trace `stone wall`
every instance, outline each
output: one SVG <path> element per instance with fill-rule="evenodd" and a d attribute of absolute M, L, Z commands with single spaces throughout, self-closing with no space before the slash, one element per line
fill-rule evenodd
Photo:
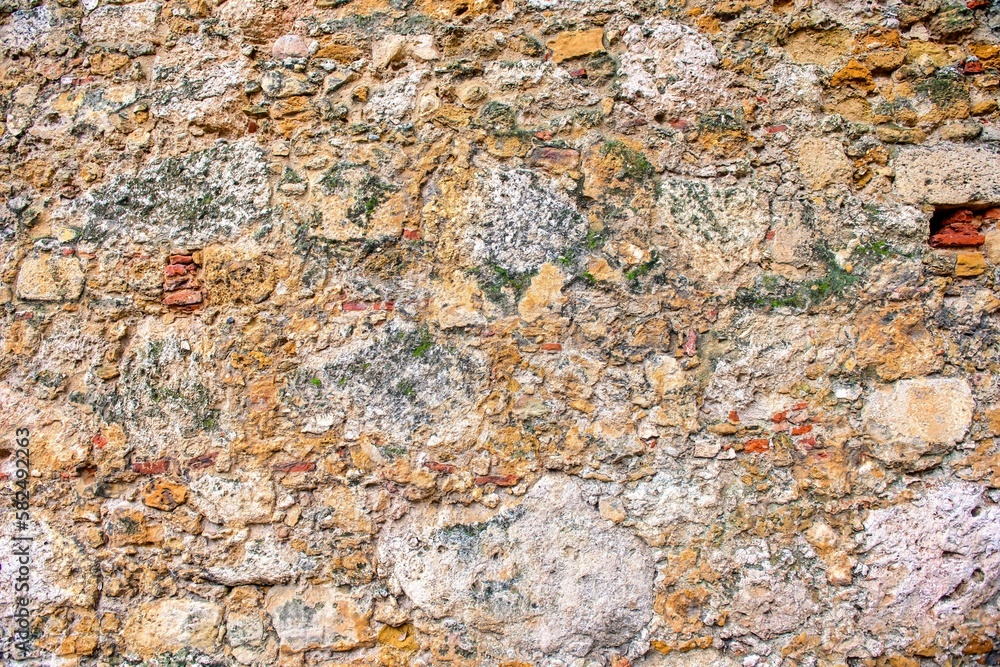
<path fill-rule="evenodd" d="M 0 635 L 7 665 L 95 666 L 814 667 L 926 667 L 1000 663 L 1000 4 L 994 0 L 844 0 L 0 0 L 0 496 Z M 29 657 L 17 648 L 14 547 L 31 535 Z M 30 430 L 30 522 L 15 523 L 16 429 Z"/>

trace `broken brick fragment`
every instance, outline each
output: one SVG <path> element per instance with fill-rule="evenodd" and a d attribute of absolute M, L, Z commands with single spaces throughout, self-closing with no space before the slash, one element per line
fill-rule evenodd
<path fill-rule="evenodd" d="M 171 264 L 166 267 L 164 271 L 165 277 L 174 277 L 192 274 L 195 272 L 195 266 L 192 264 L 179 264 Z"/>
<path fill-rule="evenodd" d="M 291 473 L 306 472 L 313 472 L 316 468 L 316 463 L 312 461 L 300 461 L 276 465 L 273 469 L 279 472 Z"/>
<path fill-rule="evenodd" d="M 163 285 L 163 290 L 166 292 L 171 292 L 183 289 L 195 289 L 200 286 L 198 282 L 194 280 L 192 276 L 178 276 L 165 279 Z"/>
<path fill-rule="evenodd" d="M 165 473 L 169 470 L 170 464 L 169 459 L 163 458 L 158 460 L 135 462 L 132 465 L 133 471 L 143 475 L 152 475 Z"/>
<path fill-rule="evenodd" d="M 969 60 L 964 63 L 963 70 L 963 74 L 980 74 L 984 72 L 984 68 L 983 63 L 978 60 Z"/>
<path fill-rule="evenodd" d="M 579 151 L 573 149 L 569 149 L 549 147 L 538 147 L 533 149 L 529 157 L 529 164 L 533 166 L 538 166 L 559 173 L 576 168 L 579 163 L 580 157 Z"/>
<path fill-rule="evenodd" d="M 520 478 L 514 475 L 485 475 L 475 477 L 475 484 L 479 486 L 483 486 L 488 484 L 492 484 L 501 487 L 508 487 L 515 486 L 520 480 Z"/>
<path fill-rule="evenodd" d="M 427 469 L 447 474 L 453 474 L 456 470 L 456 466 L 450 464 L 446 464 L 433 461 L 428 461 L 424 464 Z"/>
<path fill-rule="evenodd" d="M 957 247 L 980 246 L 985 243 L 985 236 L 980 233 L 972 211 L 967 209 L 961 209 L 952 213 L 940 223 L 940 228 L 929 236 L 928 242 L 931 247 L 940 248 L 952 248 Z"/>
<path fill-rule="evenodd" d="M 694 356 L 697 352 L 697 332 L 693 329 L 691 329 L 687 332 L 683 346 L 683 351 L 686 356 Z"/>
<path fill-rule="evenodd" d="M 211 452 L 189 459 L 186 463 L 189 468 L 197 470 L 207 468 L 213 466 L 218 455 L 218 452 Z"/>
<path fill-rule="evenodd" d="M 203 299 L 202 293 L 194 289 L 182 289 L 171 292 L 165 296 L 162 303 L 166 306 L 190 306 L 200 304 Z"/>
<path fill-rule="evenodd" d="M 761 453 L 769 451 L 770 448 L 769 439 L 759 438 L 761 439 L 753 439 L 747 440 L 744 444 L 744 451 L 747 453 Z"/>

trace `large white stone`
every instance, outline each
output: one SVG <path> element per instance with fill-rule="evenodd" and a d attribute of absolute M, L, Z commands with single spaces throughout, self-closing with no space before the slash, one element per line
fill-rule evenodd
<path fill-rule="evenodd" d="M 166 598 L 138 606 L 130 613 L 122 633 L 127 653 L 146 658 L 186 648 L 192 648 L 207 652 L 217 649 L 218 628 L 222 620 L 223 609 L 218 604 L 187 598 Z"/>
<path fill-rule="evenodd" d="M 280 640 L 282 649 L 289 652 L 299 652 L 312 649 L 324 648 L 341 651 L 355 648 L 372 639 L 368 624 L 371 608 L 370 601 L 360 601 L 347 592 L 341 591 L 337 586 L 327 584 L 298 588 L 291 586 L 280 586 L 271 588 L 264 603 Z"/>
<path fill-rule="evenodd" d="M 161 7 L 160 3 L 149 1 L 122 5 L 110 4 L 102 5 L 83 18 L 81 24 L 82 37 L 88 44 L 105 44 L 116 47 L 125 44 L 136 44 L 153 40 Z"/>
<path fill-rule="evenodd" d="M 902 648 L 912 637 L 907 636 L 924 626 L 934 626 L 951 619 L 959 622 L 1000 593 L 1000 507 L 984 497 L 984 488 L 973 484 L 945 482 L 931 487 L 912 501 L 872 511 L 864 522 L 865 531 L 858 540 L 864 553 L 860 560 L 867 573 L 860 586 L 868 591 L 869 608 L 862 618 L 863 625 L 893 648 Z"/>
<path fill-rule="evenodd" d="M 662 248 L 661 255 L 670 257 L 671 263 L 687 272 L 704 276 L 709 280 L 723 280 L 739 271 L 745 264 L 759 261 L 762 254 L 761 244 L 771 224 L 769 195 L 754 181 L 736 185 L 725 184 L 714 179 L 669 178 L 662 182 L 660 196 L 653 223 L 653 241 Z M 721 287 L 735 290 L 736 284 L 729 282 Z"/>
<path fill-rule="evenodd" d="M 872 453 L 880 459 L 890 461 L 911 461 L 926 453 L 939 453 L 963 439 L 971 423 L 975 403 L 968 383 L 962 378 L 931 377 L 904 380 L 879 388 L 868 396 L 863 412 L 865 430 L 877 441 Z"/>
<path fill-rule="evenodd" d="M 581 656 L 597 648 L 617 646 L 629 641 L 651 618 L 654 568 L 648 548 L 629 532 L 615 526 L 582 500 L 578 481 L 560 474 L 541 478 L 519 504 L 504 504 L 496 510 L 432 506 L 418 508 L 382 532 L 378 556 L 413 603 L 435 618 L 455 616 L 479 631 L 501 631 L 502 638 L 491 649 L 504 656 L 526 658 L 535 652 Z M 482 640 L 488 644 L 497 640 L 484 633 Z"/>
<path fill-rule="evenodd" d="M 232 478 L 213 475 L 205 475 L 192 481 L 189 488 L 192 494 L 189 502 L 192 507 L 206 516 L 208 520 L 218 524 L 240 524 L 263 523 L 270 520 L 274 508 L 275 496 L 271 483 L 261 473 L 250 473 L 241 478 Z"/>

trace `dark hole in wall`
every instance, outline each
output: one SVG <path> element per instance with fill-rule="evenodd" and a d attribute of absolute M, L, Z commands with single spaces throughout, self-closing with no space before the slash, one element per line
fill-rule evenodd
<path fill-rule="evenodd" d="M 928 240 L 930 246 L 936 248 L 965 248 L 982 246 L 985 241 L 983 230 L 997 225 L 1000 220 L 1000 207 L 992 205 L 981 207 L 936 207 L 931 219 Z"/>

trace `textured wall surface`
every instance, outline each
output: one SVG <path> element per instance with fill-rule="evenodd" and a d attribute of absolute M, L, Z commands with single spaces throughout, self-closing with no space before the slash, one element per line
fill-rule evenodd
<path fill-rule="evenodd" d="M 467 667 L 926 667 L 1000 663 L 1000 4 L 995 0 L 170 0 L 0 0 L 0 639 L 4 665 L 98 666 Z M 31 536 L 27 631 L 19 635 L 16 549 Z M 17 429 L 29 429 L 30 474 L 18 473 Z M 26 486 L 28 521 L 14 521 Z"/>

